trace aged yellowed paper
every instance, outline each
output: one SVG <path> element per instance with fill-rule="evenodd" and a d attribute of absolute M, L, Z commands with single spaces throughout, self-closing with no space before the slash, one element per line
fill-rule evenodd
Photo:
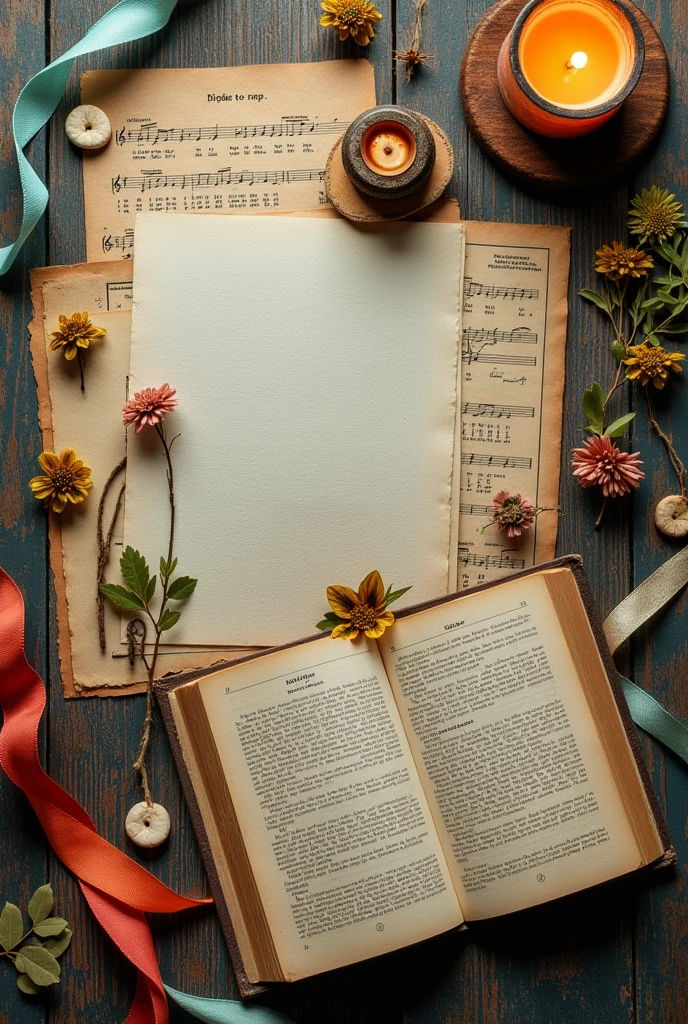
<path fill-rule="evenodd" d="M 502 489 L 523 495 L 539 506 L 556 506 L 558 502 L 566 332 L 570 232 L 568 228 L 514 224 L 466 222 L 461 393 L 462 422 L 460 507 L 452 512 L 459 515 L 458 590 L 546 561 L 554 556 L 557 531 L 557 512 L 543 513 L 522 537 L 510 539 L 494 525 L 481 532 L 491 519 L 493 498 Z"/>
<path fill-rule="evenodd" d="M 84 152 L 83 167 L 88 261 L 132 257 L 135 214 L 142 212 L 179 213 L 254 213 L 311 209 L 328 205 L 322 182 L 327 156 L 337 138 L 358 114 L 376 104 L 373 66 L 368 61 L 349 59 L 314 63 L 207 69 L 150 69 L 87 71 L 81 78 L 82 102 L 94 104 L 108 113 L 114 137 L 103 150 Z"/>

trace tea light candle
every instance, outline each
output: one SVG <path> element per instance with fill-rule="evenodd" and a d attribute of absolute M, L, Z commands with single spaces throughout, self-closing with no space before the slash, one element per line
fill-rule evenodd
<path fill-rule="evenodd" d="M 530 0 L 519 15 L 499 54 L 498 75 L 500 90 L 507 107 L 520 122 L 537 133 L 551 137 L 571 137 L 592 132 L 612 117 L 638 82 L 644 62 L 644 38 L 630 4 L 617 0 Z"/>
<path fill-rule="evenodd" d="M 432 172 L 436 153 L 433 135 L 425 120 L 413 111 L 395 105 L 384 105 L 367 110 L 355 120 L 346 132 L 342 142 L 342 160 L 347 175 L 358 190 L 375 198 L 396 199 L 409 195 L 424 185 Z"/>

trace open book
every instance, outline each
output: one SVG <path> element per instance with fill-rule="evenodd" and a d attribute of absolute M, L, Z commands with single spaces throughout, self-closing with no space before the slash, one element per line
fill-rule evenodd
<path fill-rule="evenodd" d="M 410 945 L 471 921 L 514 912 L 598 884 L 653 863 L 670 863 L 675 859 L 639 753 L 639 747 L 577 556 L 569 556 L 508 579 L 404 611 L 379 640 L 337 641 L 321 636 L 155 684 L 243 994 L 253 994 L 260 983 L 296 980 Z"/>

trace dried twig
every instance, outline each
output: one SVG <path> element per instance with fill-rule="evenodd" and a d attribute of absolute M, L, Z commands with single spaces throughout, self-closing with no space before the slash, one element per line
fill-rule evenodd
<path fill-rule="evenodd" d="M 114 480 L 118 474 L 124 470 L 127 460 L 125 455 L 108 477 L 104 486 L 98 506 L 97 527 L 98 558 L 97 569 L 96 593 L 99 640 L 101 651 L 105 651 L 106 645 L 104 613 L 104 596 L 99 589 L 104 580 L 104 574 L 109 559 L 112 537 L 124 494 L 125 483 L 122 483 L 108 530 L 107 535 L 103 536 L 103 520 L 105 499 Z"/>
<path fill-rule="evenodd" d="M 645 390 L 646 403 L 649 420 L 652 428 L 664 443 L 671 463 L 677 475 L 680 488 L 680 497 L 686 498 L 685 480 L 687 472 L 686 467 L 680 458 L 673 444 L 672 440 L 661 428 L 654 414 L 648 386 Z"/>
<path fill-rule="evenodd" d="M 415 17 L 413 30 L 410 45 L 402 51 L 394 51 L 395 60 L 406 64 L 406 81 L 410 82 L 416 68 L 429 64 L 435 58 L 421 51 L 420 47 L 421 39 L 421 21 L 424 8 L 429 0 L 414 0 Z"/>

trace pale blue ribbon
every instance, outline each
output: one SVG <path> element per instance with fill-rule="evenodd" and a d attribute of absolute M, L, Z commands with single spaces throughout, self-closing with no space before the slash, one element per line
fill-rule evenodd
<path fill-rule="evenodd" d="M 178 0 L 122 0 L 98 21 L 79 42 L 45 68 L 38 72 L 23 88 L 14 107 L 12 125 L 23 196 L 23 210 L 21 227 L 17 238 L 10 244 L 0 249 L 0 276 L 9 270 L 22 246 L 44 212 L 49 198 L 48 190 L 24 155 L 23 149 L 46 123 L 60 103 L 75 57 L 147 36 L 165 27 Z"/>
<path fill-rule="evenodd" d="M 205 1024 L 294 1024 L 291 1020 L 278 1012 L 261 1006 L 246 1004 L 232 1000 L 225 1000 L 194 996 L 179 991 L 164 985 L 168 998 Z"/>

